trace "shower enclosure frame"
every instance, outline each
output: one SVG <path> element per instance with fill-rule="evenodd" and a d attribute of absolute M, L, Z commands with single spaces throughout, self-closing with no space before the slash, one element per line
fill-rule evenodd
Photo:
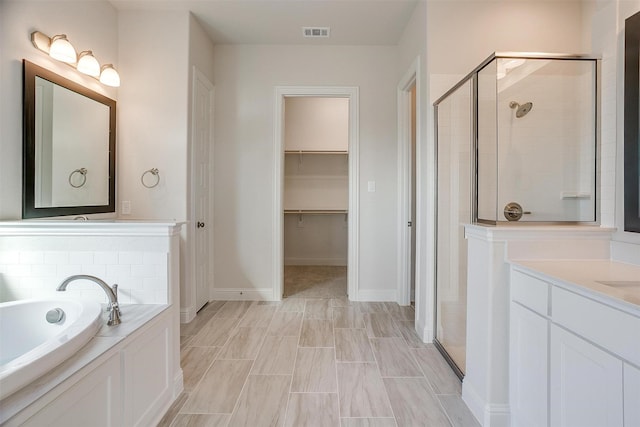
<path fill-rule="evenodd" d="M 436 184 L 435 199 L 437 204 L 439 191 L 438 178 L 438 112 L 439 104 L 467 83 L 471 81 L 471 130 L 472 138 L 469 142 L 472 156 L 471 161 L 470 203 L 471 209 L 468 223 L 496 226 L 506 225 L 513 226 L 558 225 L 587 225 L 598 226 L 600 219 L 600 170 L 598 166 L 601 147 L 599 134 L 600 130 L 600 82 L 601 70 L 600 57 L 594 55 L 534 52 L 506 52 L 495 52 L 490 55 L 470 72 L 461 79 L 434 102 L 434 122 L 435 170 Z M 512 222 L 487 220 L 478 218 L 478 83 L 478 73 L 496 59 L 553 60 L 584 61 L 594 61 L 594 151 L 593 168 L 594 221 L 558 221 Z M 438 270 L 438 210 L 436 207 L 435 218 L 435 224 L 436 236 L 434 240 L 435 265 L 434 272 L 434 283 L 433 343 L 460 379 L 464 379 L 464 374 L 438 339 L 438 288 L 437 284 Z"/>

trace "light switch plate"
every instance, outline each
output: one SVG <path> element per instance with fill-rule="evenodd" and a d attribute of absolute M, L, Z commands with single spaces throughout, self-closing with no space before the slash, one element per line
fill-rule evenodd
<path fill-rule="evenodd" d="M 129 201 L 122 201 L 121 204 L 121 214 L 124 215 L 130 215 L 131 213 L 131 202 Z"/>
<path fill-rule="evenodd" d="M 368 192 L 375 192 L 376 190 L 376 182 L 374 181 L 368 181 Z"/>

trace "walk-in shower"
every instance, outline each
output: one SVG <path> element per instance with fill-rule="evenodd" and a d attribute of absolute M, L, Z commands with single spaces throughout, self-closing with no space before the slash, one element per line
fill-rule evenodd
<path fill-rule="evenodd" d="M 577 55 L 497 53 L 488 58 L 435 102 L 437 154 L 436 315 L 435 342 L 461 377 L 465 371 L 466 327 L 467 246 L 464 234 L 464 224 L 476 222 L 489 225 L 538 224 L 596 223 L 596 188 L 597 62 L 595 58 Z"/>

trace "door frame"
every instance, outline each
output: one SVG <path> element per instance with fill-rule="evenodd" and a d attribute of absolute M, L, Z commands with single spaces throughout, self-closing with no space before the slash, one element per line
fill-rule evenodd
<path fill-rule="evenodd" d="M 398 202 L 397 210 L 398 220 L 397 234 L 398 238 L 397 273 L 397 304 L 405 306 L 410 304 L 411 270 L 411 230 L 407 225 L 411 215 L 411 89 L 415 84 L 416 94 L 416 149 L 414 155 L 416 159 L 416 190 L 416 218 L 412 218 L 412 226 L 415 227 L 416 241 L 415 286 L 415 307 L 417 312 L 421 300 L 420 295 L 420 262 L 420 238 L 421 226 L 417 219 L 421 218 L 420 187 L 421 168 L 420 163 L 421 110 L 420 95 L 421 91 L 420 72 L 420 58 L 417 56 L 397 85 L 398 131 Z"/>
<path fill-rule="evenodd" d="M 284 239 L 283 235 L 284 225 L 284 207 L 283 203 L 284 181 L 284 113 L 285 97 L 340 97 L 349 99 L 349 131 L 348 154 L 349 175 L 348 228 L 347 284 L 349 300 L 358 301 L 358 287 L 359 270 L 358 266 L 359 252 L 359 105 L 359 87 L 309 86 L 275 86 L 274 154 L 274 179 L 273 198 L 274 202 L 273 223 L 273 291 L 272 300 L 278 301 L 282 299 L 284 288 Z"/>
<path fill-rule="evenodd" d="M 195 122 L 195 116 L 193 112 L 194 93 L 196 86 L 196 81 L 202 82 L 209 90 L 210 105 L 209 154 L 209 187 L 213 189 L 213 183 L 214 129 L 215 87 L 206 76 L 193 65 L 192 74 L 190 112 L 191 116 L 189 144 L 189 170 L 188 195 L 189 199 L 188 205 L 188 221 L 185 228 L 188 245 L 187 277 L 184 297 L 186 306 L 181 304 L 181 323 L 190 322 L 196 315 L 197 296 L 196 279 L 196 253 L 195 225 L 198 221 L 197 214 L 194 182 L 196 182 L 195 153 L 193 142 Z M 205 221 L 212 231 L 213 224 L 212 217 L 214 204 L 213 195 L 209 199 L 209 214 Z M 213 263 L 208 263 L 207 267 L 209 280 L 213 281 Z M 209 253 L 213 260 L 214 246 L 210 238 Z M 211 300 L 211 287 L 210 285 L 208 299 Z"/>

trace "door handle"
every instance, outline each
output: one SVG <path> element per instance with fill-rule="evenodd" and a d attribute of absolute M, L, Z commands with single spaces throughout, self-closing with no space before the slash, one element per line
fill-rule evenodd
<path fill-rule="evenodd" d="M 408 225 L 407 223 L 408 227 L 412 227 L 412 221 L 408 221 Z"/>
<path fill-rule="evenodd" d="M 197 224 L 197 228 L 203 228 L 205 227 L 205 223 L 203 222 L 198 221 Z"/>

